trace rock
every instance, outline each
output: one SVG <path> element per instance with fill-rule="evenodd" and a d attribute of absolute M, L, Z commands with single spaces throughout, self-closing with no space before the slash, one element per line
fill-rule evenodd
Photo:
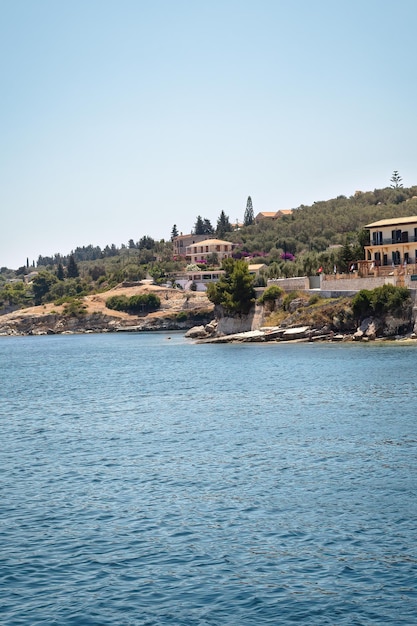
<path fill-rule="evenodd" d="M 209 335 L 206 331 L 204 326 L 195 326 L 187 331 L 185 334 L 185 337 L 194 339 L 195 338 L 205 338 Z"/>
<path fill-rule="evenodd" d="M 307 326 L 301 326 L 303 327 L 298 327 L 292 328 L 285 330 L 282 336 L 283 341 L 284 340 L 293 339 L 305 338 L 310 328 Z"/>
<path fill-rule="evenodd" d="M 306 306 L 306 300 L 302 298 L 296 298 L 289 303 L 288 312 L 293 313 L 298 309 Z"/>
<path fill-rule="evenodd" d="M 217 322 L 214 320 L 212 321 L 204 327 L 206 333 L 211 336 L 212 335 L 216 333 L 217 329 Z"/>

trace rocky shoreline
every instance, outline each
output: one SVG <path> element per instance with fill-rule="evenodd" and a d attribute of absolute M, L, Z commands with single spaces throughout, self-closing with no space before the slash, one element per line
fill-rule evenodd
<path fill-rule="evenodd" d="M 389 341 L 407 341 L 416 342 L 417 334 L 413 332 L 393 335 L 377 335 L 374 330 L 375 326 L 374 321 L 368 319 L 353 333 L 337 333 L 332 330 L 312 328 L 307 326 L 283 327 L 263 327 L 259 329 L 224 335 L 217 335 L 213 321 L 208 325 L 195 327 L 186 332 L 185 336 L 199 343 L 245 343 L 268 342 L 281 343 L 314 342 L 356 342 Z"/>
<path fill-rule="evenodd" d="M 200 343 L 263 342 L 316 342 L 321 341 L 336 342 L 390 340 L 415 340 L 417 333 L 417 308 L 409 307 L 397 316 L 390 315 L 364 319 L 358 327 L 350 315 L 343 314 L 347 304 L 336 303 L 309 310 L 301 303 L 294 302 L 287 316 L 274 326 L 263 306 L 255 305 L 249 315 L 227 315 L 220 306 L 213 307 L 204 294 L 190 294 L 178 290 L 152 287 L 157 290 L 163 304 L 161 310 L 143 315 L 133 315 L 111 310 L 106 307 L 106 300 L 110 292 L 88 296 L 83 299 L 83 314 L 71 315 L 65 314 L 65 309 L 52 304 L 42 305 L 28 309 L 22 309 L 0 315 L 0 336 L 20 336 L 122 332 L 175 331 L 184 332 L 186 337 Z M 112 293 L 126 293 L 126 289 L 116 288 Z"/>

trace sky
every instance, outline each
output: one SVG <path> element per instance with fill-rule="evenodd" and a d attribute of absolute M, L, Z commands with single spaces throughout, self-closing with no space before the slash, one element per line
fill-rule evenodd
<path fill-rule="evenodd" d="M 393 170 L 398 170 L 406 187 L 417 185 L 417 39 L 415 35 L 417 8 L 416 0 L 233 0 L 0 0 L 0 266 L 15 269 L 44 255 L 67 254 L 79 246 L 120 244 L 146 236 L 169 240 L 174 223 L 179 232 L 190 233 L 199 214 L 215 225 L 222 209 L 233 223 L 242 218 L 250 194 L 255 213 L 312 204 L 316 201 L 389 186 Z"/>

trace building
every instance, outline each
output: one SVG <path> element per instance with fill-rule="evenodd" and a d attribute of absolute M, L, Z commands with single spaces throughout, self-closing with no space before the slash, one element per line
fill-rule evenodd
<path fill-rule="evenodd" d="M 185 290 L 193 289 L 196 291 L 203 292 L 207 290 L 208 283 L 213 282 L 217 282 L 221 276 L 225 274 L 224 270 L 191 270 L 177 275 L 175 282 Z"/>
<path fill-rule="evenodd" d="M 376 267 L 408 265 L 417 263 L 417 216 L 411 216 L 407 217 L 399 217 L 380 220 L 365 226 L 370 232 L 370 244 L 365 247 L 365 261 Z"/>
<path fill-rule="evenodd" d="M 185 256 L 186 252 L 186 248 L 191 245 L 207 239 L 207 234 L 200 235 L 190 234 L 184 235 L 182 234 L 173 238 L 173 252 L 174 256 Z"/>
<path fill-rule="evenodd" d="M 255 223 L 258 223 L 264 220 L 276 220 L 282 217 L 287 216 L 292 214 L 293 210 L 291 209 L 283 209 L 275 212 L 262 212 L 258 213 L 255 217 Z"/>
<path fill-rule="evenodd" d="M 185 290 L 193 289 L 200 292 L 207 290 L 207 285 L 212 282 L 216 282 L 225 274 L 224 270 L 219 269 L 215 270 L 190 270 L 177 275 L 175 282 L 181 286 Z M 251 265 L 248 265 L 249 273 L 254 276 L 257 277 L 262 269 L 266 268 L 266 264 L 255 264 Z"/>
<path fill-rule="evenodd" d="M 187 246 L 185 254 L 190 259 L 191 263 L 197 263 L 206 262 L 211 255 L 216 254 L 218 263 L 221 264 L 221 262 L 224 258 L 228 258 L 232 256 L 232 251 L 236 248 L 238 244 L 218 239 L 206 239 Z"/>

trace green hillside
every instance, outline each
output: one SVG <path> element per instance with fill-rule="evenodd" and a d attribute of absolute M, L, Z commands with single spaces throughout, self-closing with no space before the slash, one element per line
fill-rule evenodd
<path fill-rule="evenodd" d="M 316 273 L 319 267 L 326 273 L 347 271 L 351 262 L 363 258 L 363 247 L 367 242 L 368 232 L 363 230 L 364 225 L 376 220 L 398 216 L 417 215 L 417 186 L 403 188 L 399 186 L 364 192 L 357 192 L 349 198 L 342 196 L 324 201 L 318 201 L 309 206 L 301 205 L 289 215 L 232 230 L 228 217 L 222 212 L 215 229 L 207 236 L 216 235 L 237 243 L 235 257 L 251 257 L 252 262 L 262 262 L 266 266 L 257 283 L 265 285 L 267 278 L 310 275 Z M 27 264 L 15 271 L 2 267 L 0 271 L 0 309 L 65 299 L 78 298 L 96 291 L 104 291 L 123 281 L 136 281 L 150 276 L 158 283 L 175 283 L 175 275 L 186 268 L 186 258 L 174 258 L 171 240 L 156 241 L 146 234 L 138 240 L 130 239 L 124 245 L 109 244 L 104 249 L 91 245 L 76 248 L 68 254 L 57 253 L 52 257 L 39 256 L 36 264 Z M 22 279 L 35 270 L 39 273 L 29 286 L 13 280 Z M 198 216 L 197 222 L 210 225 L 209 221 Z"/>

